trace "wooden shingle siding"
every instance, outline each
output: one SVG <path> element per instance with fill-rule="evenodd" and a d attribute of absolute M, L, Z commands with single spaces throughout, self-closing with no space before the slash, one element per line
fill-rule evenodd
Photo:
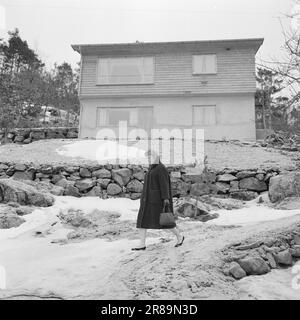
<path fill-rule="evenodd" d="M 210 47 L 201 50 L 185 52 L 165 53 L 154 53 L 155 61 L 155 65 L 154 84 L 124 85 L 96 85 L 96 79 L 97 63 L 99 55 L 83 55 L 82 60 L 81 87 L 80 94 L 82 97 L 87 96 L 113 96 L 136 95 L 152 95 L 181 94 L 189 93 L 194 94 L 234 93 L 255 92 L 255 48 L 249 47 L 234 48 L 228 51 L 224 49 Z M 192 55 L 202 53 L 217 53 L 217 74 L 207 75 L 193 75 L 192 64 Z"/>

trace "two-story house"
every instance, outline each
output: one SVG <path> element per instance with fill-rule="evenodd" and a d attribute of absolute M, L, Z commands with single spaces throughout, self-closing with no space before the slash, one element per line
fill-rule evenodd
<path fill-rule="evenodd" d="M 73 49 L 81 54 L 81 70 L 79 94 L 81 104 L 80 123 L 80 138 L 96 137 L 100 128 L 111 128 L 115 129 L 120 121 L 127 121 L 129 128 L 142 128 L 148 132 L 153 128 L 204 128 L 205 139 L 220 139 L 224 138 L 233 139 L 256 140 L 255 119 L 255 102 L 254 97 L 256 88 L 255 71 L 255 55 L 264 40 L 260 39 L 248 39 L 201 41 L 112 44 L 72 45 Z"/>

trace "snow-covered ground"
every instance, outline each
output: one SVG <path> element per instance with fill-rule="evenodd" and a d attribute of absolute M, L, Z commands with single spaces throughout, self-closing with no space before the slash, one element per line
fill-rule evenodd
<path fill-rule="evenodd" d="M 193 149 L 192 142 L 186 142 L 186 146 L 182 150 L 182 141 L 175 140 L 173 147 L 169 140 L 162 140 L 160 143 L 158 140 L 150 141 L 146 140 L 130 141 L 125 140 L 120 142 L 109 140 L 86 140 L 82 141 L 70 142 L 55 150 L 59 155 L 69 157 L 79 157 L 84 159 L 97 161 L 98 163 L 103 164 L 109 163 L 112 164 L 134 164 L 147 165 L 149 160 L 145 157 L 145 153 L 150 147 L 157 151 L 159 150 L 159 142 L 161 145 L 161 159 L 164 164 L 191 164 L 195 162 L 195 156 L 193 156 Z M 204 144 L 202 140 L 197 142 L 197 163 L 201 165 L 204 158 Z M 176 145 L 179 141 L 180 144 Z"/>
<path fill-rule="evenodd" d="M 71 230 L 63 225 L 58 217 L 59 213 L 66 212 L 70 209 L 80 209 L 88 214 L 97 209 L 101 211 L 119 212 L 121 221 L 129 220 L 133 223 L 136 219 L 140 200 L 120 199 L 103 199 L 91 197 L 78 198 L 68 197 L 57 197 L 54 206 L 36 210 L 31 214 L 24 216 L 26 222 L 17 228 L 6 230 L 0 230 L 0 265 L 5 266 L 7 278 L 7 290 L 0 290 L 0 298 L 16 295 L 55 296 L 68 299 L 77 298 L 81 299 L 92 298 L 114 298 L 117 291 L 119 298 L 132 298 L 121 282 L 114 283 L 114 274 L 120 267 L 120 261 L 126 259 L 133 261 L 137 255 L 129 249 L 138 244 L 138 240 L 124 238 L 111 241 L 99 238 L 77 242 L 68 242 L 64 244 L 58 240 L 67 239 L 67 235 Z M 220 217 L 205 224 L 197 221 L 192 222 L 188 219 L 180 219 L 181 226 L 187 225 L 189 231 L 192 226 L 196 232 L 198 227 L 208 225 L 254 225 L 264 221 L 279 219 L 300 214 L 300 210 L 276 210 L 262 204 L 257 204 L 255 200 L 248 203 L 245 208 L 233 210 L 218 210 Z M 245 291 L 259 298 L 299 298 L 299 291 L 291 290 L 291 279 L 292 275 L 290 270 L 277 270 L 267 275 L 259 277 L 249 277 L 239 282 L 241 292 Z M 148 239 L 147 246 L 159 245 L 160 239 L 155 232 Z M 170 255 L 176 260 L 176 251 Z M 151 250 L 138 254 L 151 254 Z M 167 243 L 171 250 L 172 243 Z"/>

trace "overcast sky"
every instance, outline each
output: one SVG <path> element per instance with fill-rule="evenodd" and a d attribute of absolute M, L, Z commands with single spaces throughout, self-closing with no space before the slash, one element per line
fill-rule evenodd
<path fill-rule="evenodd" d="M 37 51 L 49 67 L 55 62 L 59 63 L 66 61 L 75 65 L 79 59 L 79 55 L 73 51 L 70 45 L 80 43 L 109 43 L 143 41 L 178 41 L 259 37 L 264 37 L 265 41 L 257 56 L 266 59 L 279 54 L 283 40 L 280 19 L 284 26 L 288 26 L 290 22 L 282 16 L 290 12 L 293 7 L 293 0 L 0 0 L 0 37 L 4 37 L 8 30 L 19 28 L 22 38 L 27 40 L 30 46 Z"/>

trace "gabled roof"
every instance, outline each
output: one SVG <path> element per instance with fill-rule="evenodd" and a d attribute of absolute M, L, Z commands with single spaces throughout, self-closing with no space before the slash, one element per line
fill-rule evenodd
<path fill-rule="evenodd" d="M 209 40 L 187 41 L 165 42 L 139 42 L 139 41 L 132 43 L 116 43 L 94 44 L 77 44 L 71 45 L 73 49 L 79 53 L 84 53 L 88 54 L 95 53 L 101 53 L 105 54 L 114 53 L 121 53 L 132 52 L 136 51 L 140 53 L 145 52 L 145 53 L 149 52 L 174 51 L 172 50 L 189 51 L 198 50 L 204 47 L 224 47 L 225 49 L 229 49 L 235 47 L 249 47 L 254 48 L 258 50 L 262 44 L 264 40 L 263 38 L 248 38 L 244 39 L 231 39 Z"/>

